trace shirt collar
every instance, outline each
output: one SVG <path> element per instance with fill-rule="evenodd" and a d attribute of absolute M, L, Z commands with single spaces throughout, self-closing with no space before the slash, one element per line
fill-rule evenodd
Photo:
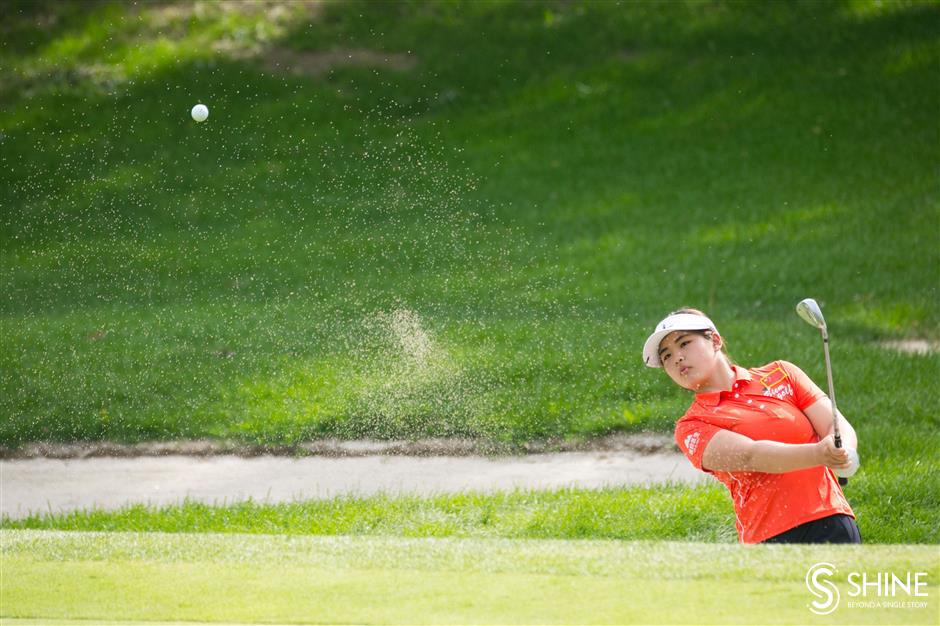
<path fill-rule="evenodd" d="M 735 380 L 731 391 L 735 391 L 740 388 L 744 387 L 746 383 L 751 381 L 752 377 L 749 371 L 736 365 L 732 365 L 735 375 Z M 725 391 L 717 391 L 713 392 L 702 393 L 695 396 L 696 401 L 706 406 L 714 406 L 718 405 L 722 393 L 730 393 Z"/>

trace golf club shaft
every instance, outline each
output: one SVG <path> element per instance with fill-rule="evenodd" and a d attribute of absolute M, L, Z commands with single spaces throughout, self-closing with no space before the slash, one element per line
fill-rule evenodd
<path fill-rule="evenodd" d="M 838 414 L 834 389 L 831 364 L 829 352 L 829 347 L 828 334 L 825 329 L 822 332 L 826 370 L 829 390 L 829 396 L 832 408 L 833 437 L 836 448 L 841 448 L 842 444 L 839 426 Z"/>

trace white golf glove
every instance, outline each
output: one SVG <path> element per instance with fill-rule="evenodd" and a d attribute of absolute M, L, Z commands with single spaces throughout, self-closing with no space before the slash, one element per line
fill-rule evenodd
<path fill-rule="evenodd" d="M 860 459 L 856 449 L 852 448 L 846 448 L 850 462 L 850 466 L 845 469 L 834 469 L 833 471 L 836 476 L 842 478 L 848 478 L 853 476 L 858 470 L 860 466 Z"/>

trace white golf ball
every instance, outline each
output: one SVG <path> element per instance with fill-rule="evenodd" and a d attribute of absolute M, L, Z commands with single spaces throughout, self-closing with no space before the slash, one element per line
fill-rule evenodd
<path fill-rule="evenodd" d="M 197 104 L 192 108 L 191 113 L 192 118 L 197 122 L 202 122 L 206 120 L 209 114 L 208 108 L 202 104 Z"/>

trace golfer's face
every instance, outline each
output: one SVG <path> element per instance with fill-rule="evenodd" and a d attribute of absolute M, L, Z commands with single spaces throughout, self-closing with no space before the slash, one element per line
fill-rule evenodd
<path fill-rule="evenodd" d="M 666 336 L 660 344 L 660 357 L 666 372 L 675 383 L 687 389 L 695 390 L 702 386 L 711 378 L 718 359 L 719 349 L 713 340 L 707 338 L 700 333 L 687 331 L 676 331 Z"/>

